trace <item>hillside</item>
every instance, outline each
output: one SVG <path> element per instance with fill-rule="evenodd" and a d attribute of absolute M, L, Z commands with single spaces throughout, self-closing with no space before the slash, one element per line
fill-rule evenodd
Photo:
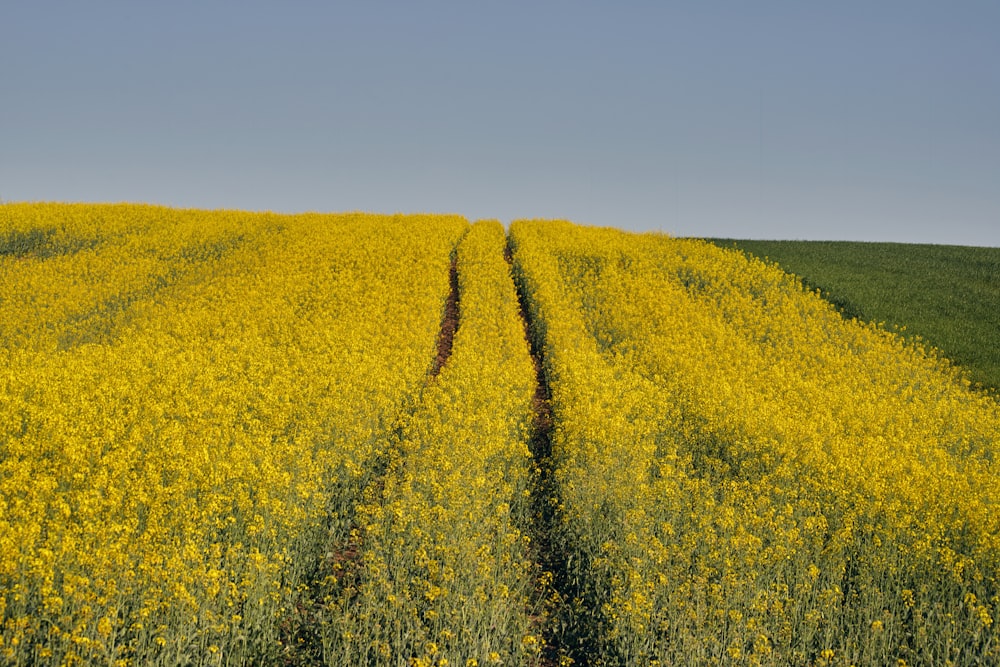
<path fill-rule="evenodd" d="M 798 666 L 996 664 L 1000 657 L 1000 470 L 1000 405 L 945 361 L 882 327 L 850 319 L 778 266 L 706 242 L 545 220 L 477 221 L 442 215 L 305 214 L 180 210 L 140 205 L 7 204 L 0 214 L 0 665 L 364 665 L 421 667 L 509 665 L 723 665 Z"/>
<path fill-rule="evenodd" d="M 1000 248 L 888 243 L 786 241 L 756 241 L 725 239 L 709 239 L 721 247 L 737 248 L 747 253 L 776 262 L 784 269 L 801 277 L 806 285 L 819 290 L 847 316 L 884 324 L 890 328 L 900 328 L 907 337 L 919 337 L 967 370 L 972 381 L 994 389 L 1000 385 Z"/>

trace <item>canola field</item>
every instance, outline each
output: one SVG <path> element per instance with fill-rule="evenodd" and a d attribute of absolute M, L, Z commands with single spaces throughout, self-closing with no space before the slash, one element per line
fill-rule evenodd
<path fill-rule="evenodd" d="M 0 665 L 803 665 L 968 665 L 1000 662 L 1000 461 L 1000 407 L 941 356 L 874 326 L 850 320 L 779 268 L 700 241 L 584 227 L 558 221 L 475 222 L 444 215 L 304 214 L 181 210 L 139 205 L 0 204 Z"/>

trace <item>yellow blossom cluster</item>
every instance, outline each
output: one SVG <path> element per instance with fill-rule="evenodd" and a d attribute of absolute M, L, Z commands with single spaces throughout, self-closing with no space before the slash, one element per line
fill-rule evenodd
<path fill-rule="evenodd" d="M 383 479 L 375 481 L 357 512 L 358 550 L 353 574 L 349 562 L 334 571 L 342 580 L 333 583 L 323 619 L 324 655 L 327 664 L 495 665 L 532 663 L 542 650 L 527 618 L 532 601 L 532 572 L 525 533 L 533 462 L 527 443 L 531 423 L 535 376 L 510 268 L 502 255 L 506 240 L 502 226 L 493 220 L 474 223 L 457 248 L 459 323 L 450 357 L 438 376 L 425 388 L 415 412 L 403 423 Z"/>
<path fill-rule="evenodd" d="M 968 380 L 937 355 L 874 326 L 843 319 L 834 308 L 778 268 L 702 242 L 584 227 L 553 221 L 517 221 L 510 226 L 516 271 L 526 288 L 537 341 L 544 351 L 555 421 L 552 455 L 560 520 L 553 540 L 566 553 L 570 636 L 595 664 L 738 664 L 743 665 L 984 664 L 1000 660 L 996 618 L 1000 605 L 1000 474 L 996 456 L 1000 433 L 1000 411 L 993 398 L 970 390 Z"/>
<path fill-rule="evenodd" d="M 356 504 L 403 417 L 411 411 L 430 375 L 443 304 L 449 291 L 449 257 L 469 223 L 458 216 L 294 215 L 191 211 L 132 205 L 7 204 L 0 207 L 0 664 L 257 664 L 277 661 L 284 626 L 329 535 L 347 534 Z"/>

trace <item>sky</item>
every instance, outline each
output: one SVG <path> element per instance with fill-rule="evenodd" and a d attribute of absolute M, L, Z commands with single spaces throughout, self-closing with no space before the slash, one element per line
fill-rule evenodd
<path fill-rule="evenodd" d="M 185 207 L 299 211 L 441 212 L 477 218 L 563 218 L 586 224 L 700 237 L 926 242 L 1000 247 L 1000 2 L 795 1 L 601 2 L 576 1 L 242 2 L 54 2 L 0 2 L 0 198 L 4 201 L 130 201 Z"/>

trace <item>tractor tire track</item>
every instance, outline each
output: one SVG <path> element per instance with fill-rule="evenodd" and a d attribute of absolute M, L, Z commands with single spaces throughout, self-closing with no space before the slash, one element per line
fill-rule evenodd
<path fill-rule="evenodd" d="M 365 538 L 362 528 L 357 519 L 352 516 L 348 533 L 334 536 L 318 558 L 315 569 L 307 580 L 306 593 L 296 604 L 279 626 L 280 664 L 285 667 L 296 667 L 325 664 L 322 626 L 325 601 L 333 595 L 342 595 L 358 588 L 364 575 L 363 557 Z M 449 272 L 449 292 L 446 298 L 440 329 L 436 341 L 436 352 L 426 384 L 430 384 L 441 372 L 450 358 L 460 319 L 457 250 L 460 238 L 451 252 Z M 386 478 L 397 473 L 402 463 L 400 451 L 396 444 L 391 444 L 368 466 L 373 472 L 360 484 L 357 495 L 359 504 L 368 506 L 385 503 Z M 390 434 L 393 443 L 398 443 L 403 437 L 403 414 Z M 333 588 L 328 584 L 332 580 L 337 582 Z"/>
<path fill-rule="evenodd" d="M 450 291 L 445 303 L 445 307 L 440 330 L 437 340 L 437 350 L 431 373 L 432 378 L 437 376 L 450 358 L 454 340 L 459 324 L 459 286 L 457 262 L 457 250 L 452 250 L 449 277 Z"/>
<path fill-rule="evenodd" d="M 544 359 L 544 345 L 529 306 L 529 293 L 513 256 L 514 252 L 509 238 L 503 255 L 511 267 L 518 298 L 520 314 L 535 370 L 536 382 L 533 400 L 533 418 L 529 446 L 534 460 L 535 470 L 531 493 L 531 521 L 526 530 L 530 538 L 533 559 L 538 569 L 536 584 L 536 597 L 543 599 L 541 612 L 534 618 L 539 625 L 534 629 L 543 641 L 542 665 L 585 664 L 578 657 L 570 655 L 569 644 L 561 630 L 566 624 L 562 616 L 566 603 L 567 555 L 554 539 L 558 525 L 559 499 L 551 455 L 554 424 L 551 395 Z"/>

